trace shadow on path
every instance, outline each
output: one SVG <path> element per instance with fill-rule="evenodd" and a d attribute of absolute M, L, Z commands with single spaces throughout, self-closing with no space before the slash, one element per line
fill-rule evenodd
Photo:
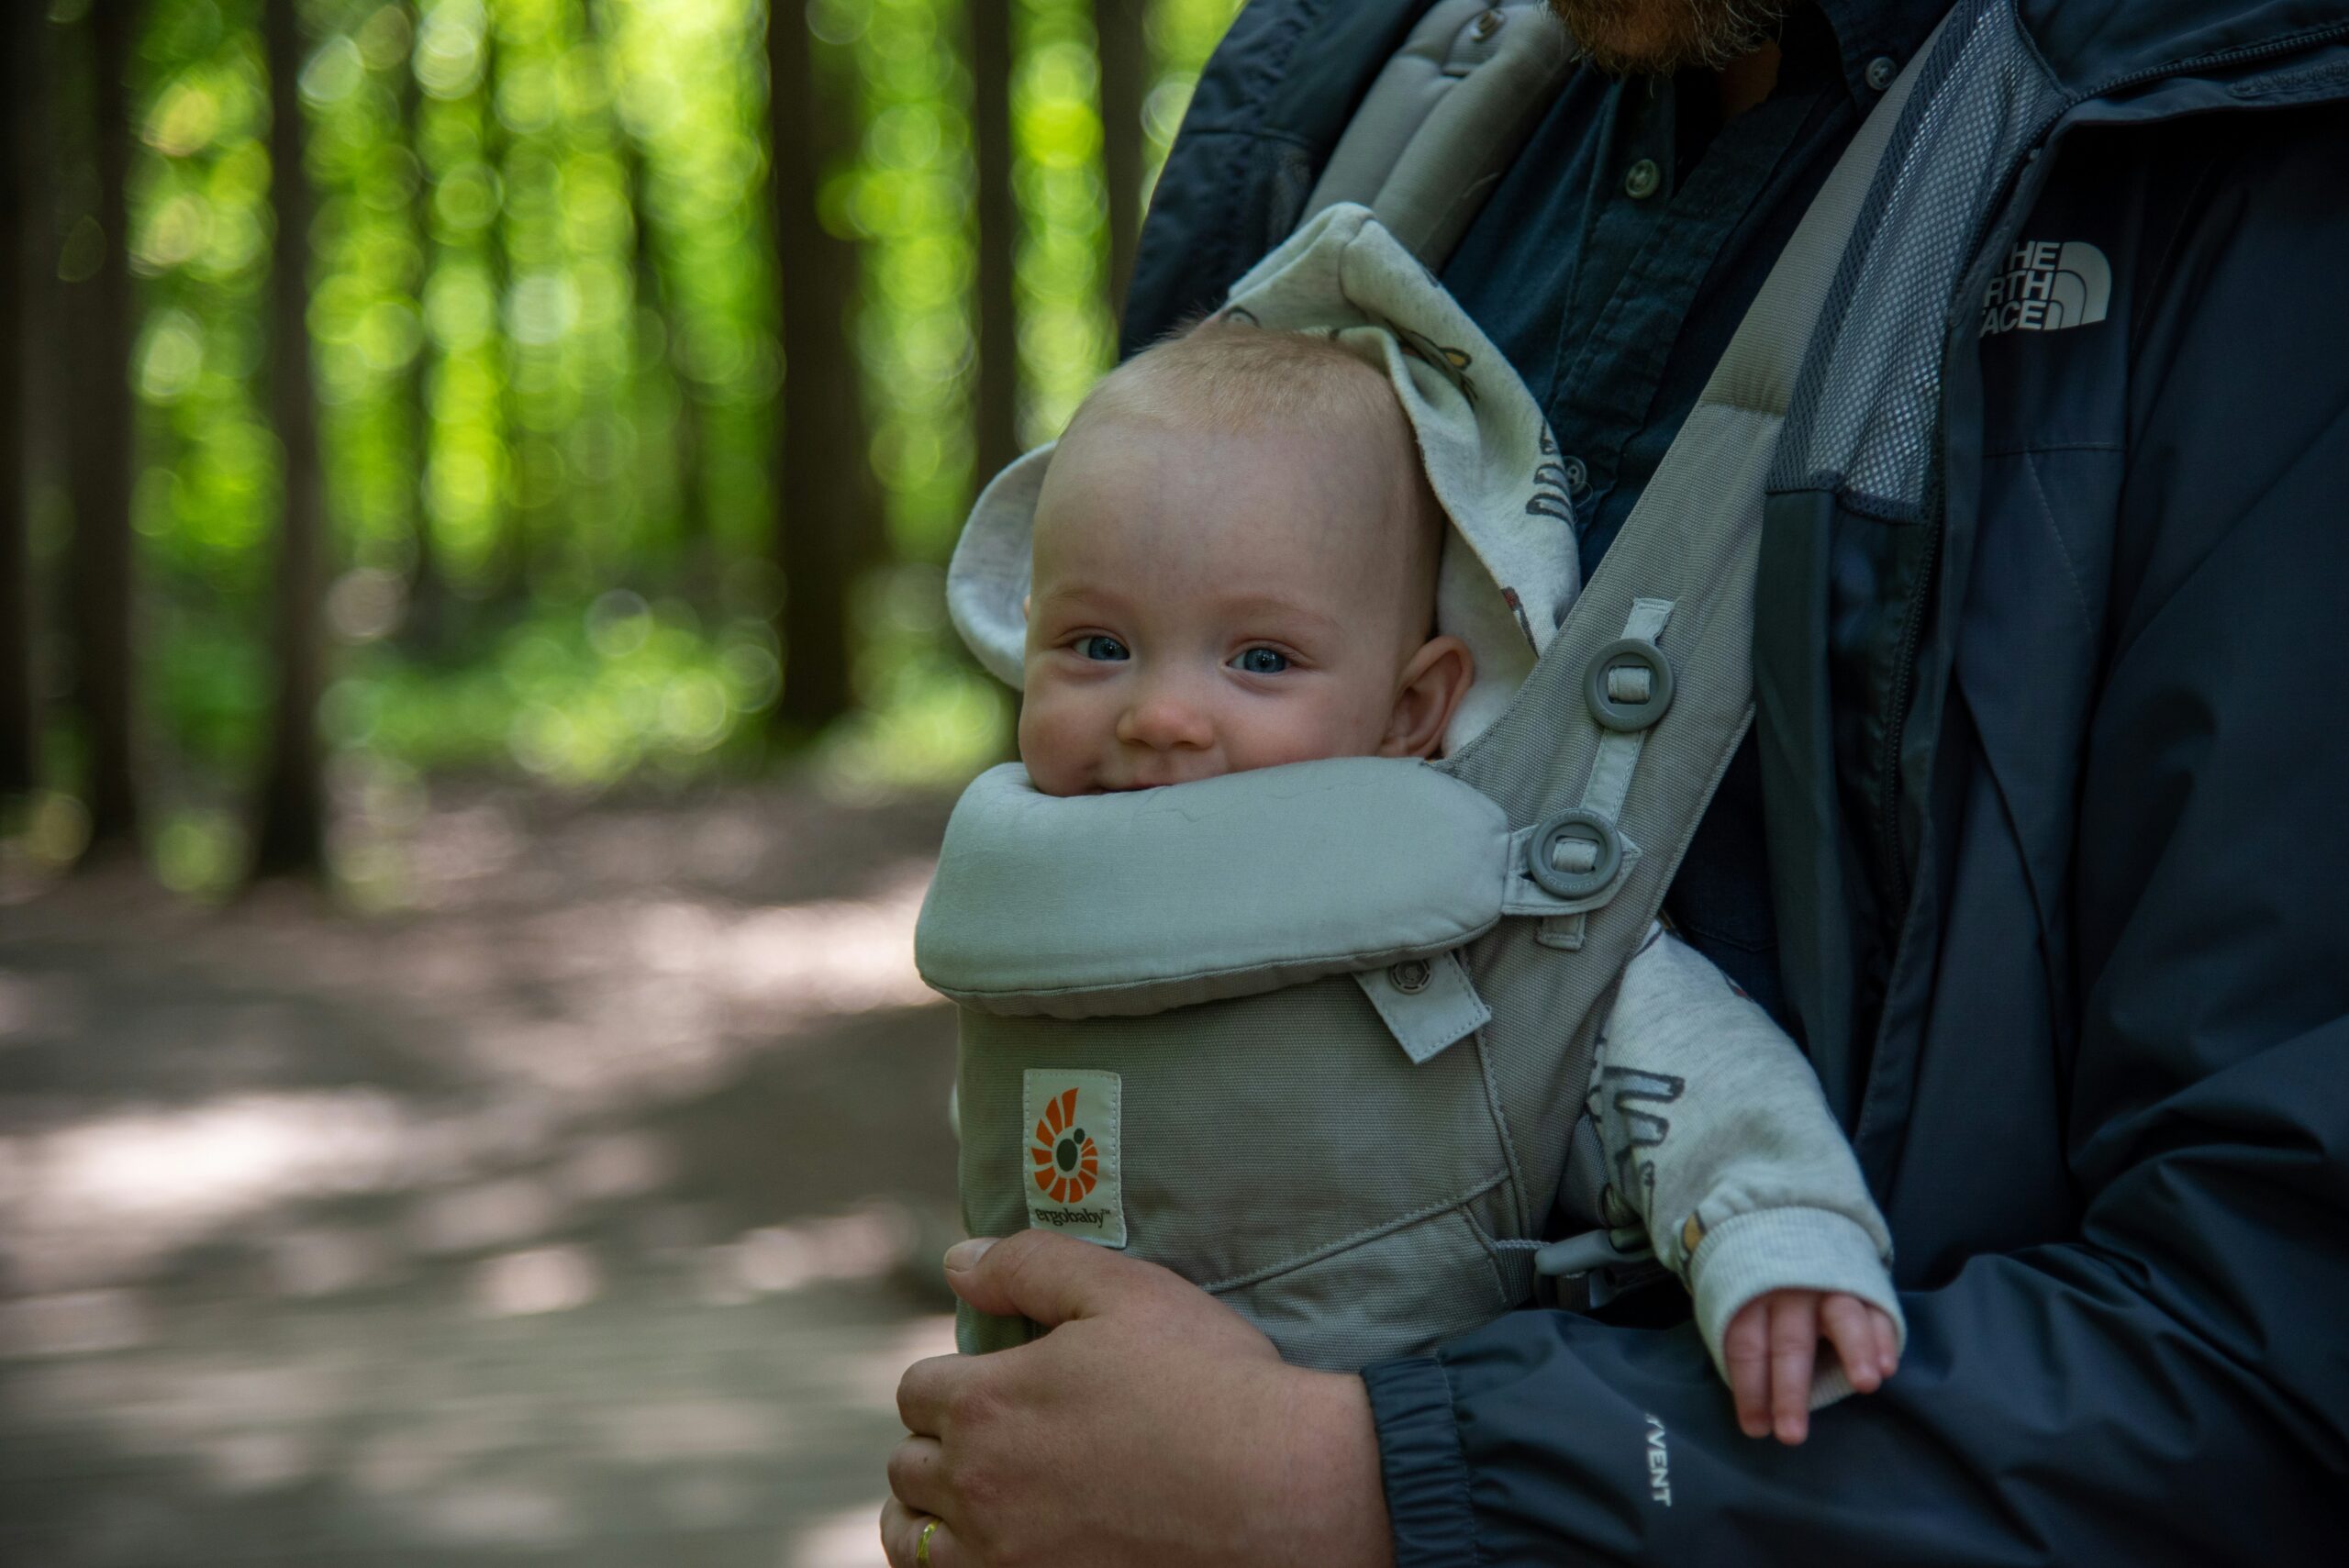
<path fill-rule="evenodd" d="M 284 896 L 202 910 L 119 884 L 66 884 L 0 909 L 0 1561 L 11 1564 L 620 1562 L 868 1568 L 901 1367 L 952 1347 L 933 1259 L 952 1236 L 952 1019 L 911 975 L 909 936 L 944 803 L 855 809 L 788 789 L 584 809 L 483 790 L 436 806 L 405 844 L 399 911 L 362 918 Z"/>

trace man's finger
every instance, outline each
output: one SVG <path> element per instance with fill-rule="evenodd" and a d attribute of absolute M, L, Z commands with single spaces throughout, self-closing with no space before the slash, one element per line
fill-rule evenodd
<path fill-rule="evenodd" d="M 1839 1293 L 1828 1296 L 1821 1304 L 1820 1314 L 1823 1332 L 1833 1347 L 1846 1376 L 1857 1393 L 1873 1393 L 1880 1385 L 1881 1373 L 1877 1360 L 1878 1343 L 1869 1307 L 1854 1296 Z"/>
<path fill-rule="evenodd" d="M 926 1559 L 927 1568 L 973 1568 L 973 1563 L 942 1519 L 907 1508 L 894 1497 L 884 1505 L 880 1520 L 881 1542 L 890 1568 L 921 1568 Z M 927 1551 L 922 1551 L 922 1534 L 934 1521 L 937 1528 L 930 1529 Z"/>
<path fill-rule="evenodd" d="M 1723 1338 L 1723 1353 L 1741 1430 L 1748 1437 L 1760 1438 L 1768 1435 L 1766 1308 L 1760 1298 L 1744 1306 L 1734 1315 Z"/>
<path fill-rule="evenodd" d="M 954 1396 L 976 1371 L 975 1359 L 949 1354 L 917 1362 L 903 1373 L 896 1390 L 899 1418 L 909 1433 L 942 1439 L 946 1416 Z"/>
<path fill-rule="evenodd" d="M 1003 1316 L 1024 1316 L 1047 1328 L 1098 1315 L 1118 1296 L 1155 1284 L 1165 1271 L 1118 1252 L 1053 1232 L 1029 1230 L 992 1241 L 981 1250 L 973 1242 L 961 1243 L 948 1253 L 946 1279 L 955 1293 L 980 1311 Z"/>
<path fill-rule="evenodd" d="M 1880 1309 L 1871 1308 L 1870 1313 L 1878 1355 L 1881 1378 L 1888 1379 L 1898 1369 L 1898 1334 L 1891 1317 Z"/>
<path fill-rule="evenodd" d="M 1788 1445 L 1799 1444 L 1807 1436 L 1809 1396 L 1819 1336 L 1816 1297 L 1808 1292 L 1790 1292 L 1780 1295 L 1774 1302 L 1770 1326 L 1770 1348 L 1773 1423 L 1777 1440 Z"/>
<path fill-rule="evenodd" d="M 945 1473 L 942 1444 L 933 1438 L 914 1435 L 900 1442 L 888 1460 L 887 1473 L 891 1492 L 895 1497 L 917 1513 L 936 1515 L 946 1512 L 952 1500 Z"/>

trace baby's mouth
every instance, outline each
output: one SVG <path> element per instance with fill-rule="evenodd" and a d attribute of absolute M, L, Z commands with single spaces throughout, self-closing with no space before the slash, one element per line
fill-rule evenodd
<path fill-rule="evenodd" d="M 1125 793 L 1159 788 L 1211 779 L 1230 771 L 1214 755 L 1204 752 L 1196 754 L 1157 755 L 1119 757 L 1110 760 L 1111 771 L 1097 775 L 1087 793 Z"/>
<path fill-rule="evenodd" d="M 1216 775 L 1210 772 L 1190 775 L 1141 778 L 1119 783 L 1106 784 L 1096 787 L 1102 793 L 1125 793 L 1166 787 L 1175 784 L 1196 782 Z"/>

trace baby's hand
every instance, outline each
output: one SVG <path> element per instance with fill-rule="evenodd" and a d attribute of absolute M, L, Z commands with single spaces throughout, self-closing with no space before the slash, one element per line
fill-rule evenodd
<path fill-rule="evenodd" d="M 1775 1434 L 1783 1444 L 1795 1445 L 1805 1440 L 1816 1347 L 1822 1337 L 1831 1342 L 1854 1389 L 1871 1394 L 1898 1368 L 1897 1333 L 1888 1315 L 1847 1294 L 1787 1289 L 1767 1293 L 1744 1305 L 1731 1319 L 1722 1345 L 1741 1429 L 1750 1438 Z"/>

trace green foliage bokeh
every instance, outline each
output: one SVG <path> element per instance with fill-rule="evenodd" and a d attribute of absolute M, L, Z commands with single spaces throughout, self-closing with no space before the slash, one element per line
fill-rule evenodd
<path fill-rule="evenodd" d="M 759 715 L 778 689 L 771 510 L 775 402 L 788 352 L 778 340 L 767 180 L 766 0 L 305 0 L 301 95 L 315 196 L 309 328 L 329 495 L 333 676 L 321 717 L 344 799 L 396 812 L 411 781 L 439 770 L 502 770 L 578 788 L 763 758 Z M 131 91 L 136 135 L 129 246 L 140 320 L 130 373 L 140 408 L 134 522 L 140 539 L 140 677 L 151 749 L 162 759 L 155 856 L 166 881 L 196 889 L 229 875 L 240 802 L 261 747 L 272 678 L 264 628 L 281 461 L 264 401 L 273 188 L 259 0 L 149 0 Z M 823 172 L 821 220 L 859 248 L 862 297 L 848 331 L 863 372 L 871 462 L 885 503 L 885 545 L 857 593 L 859 712 L 826 740 L 828 776 L 852 791 L 952 779 L 1001 747 L 1008 702 L 948 645 L 939 574 L 971 494 L 974 236 L 970 72 L 963 0 L 814 0 L 803 7 L 820 61 L 852 84 L 854 156 Z M 1097 69 L 1090 0 L 1016 0 L 1013 110 L 1023 437 L 1055 432 L 1113 354 Z M 1144 118 L 1153 172 L 1235 0 L 1153 0 L 1145 13 L 1155 72 Z M 60 271 L 88 267 L 88 236 L 61 210 Z M 363 877 L 364 832 L 337 839 Z"/>

